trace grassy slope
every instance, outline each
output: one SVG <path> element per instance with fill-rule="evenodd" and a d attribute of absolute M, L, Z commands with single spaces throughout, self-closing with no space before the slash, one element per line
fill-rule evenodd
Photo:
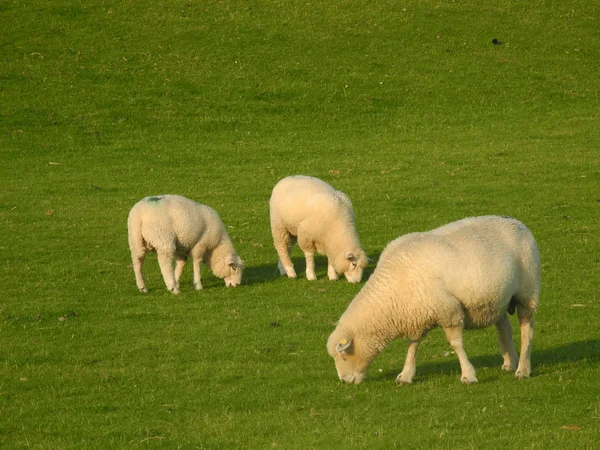
<path fill-rule="evenodd" d="M 599 199 L 598 2 L 503 2 L 317 3 L 227 2 L 107 2 L 91 5 L 81 2 L 4 3 L 0 9 L 0 208 L 3 291 L 0 300 L 0 443 L 3 448 L 111 448 L 136 447 L 231 448 L 330 448 L 344 444 L 356 448 L 430 447 L 592 448 L 599 428 L 597 299 Z M 353 198 L 362 245 L 375 258 L 388 241 L 405 232 L 430 228 L 469 215 L 493 213 L 517 216 L 532 228 L 542 248 L 544 291 L 534 347 L 534 378 L 521 383 L 501 374 L 493 329 L 466 335 L 467 350 L 478 370 L 479 385 L 466 387 L 457 382 L 458 365 L 438 329 L 421 346 L 416 384 L 398 389 L 392 381 L 402 365 L 405 344 L 396 341 L 373 363 L 369 379 L 361 386 L 340 386 L 324 346 L 332 325 L 361 286 L 326 282 L 323 259 L 317 283 L 279 279 L 269 235 L 267 201 L 272 186 L 282 175 L 310 173 L 334 184 Z M 125 226 L 127 211 L 143 195 L 180 192 L 218 209 L 248 267 L 245 286 L 230 291 L 207 272 L 204 292 L 192 292 L 190 269 L 183 275 L 188 286 L 177 299 L 164 291 L 155 259 L 148 261 L 149 296 L 138 295 L 129 265 Z"/>

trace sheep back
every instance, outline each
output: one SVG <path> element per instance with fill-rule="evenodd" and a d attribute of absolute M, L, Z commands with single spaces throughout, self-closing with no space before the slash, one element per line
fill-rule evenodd
<path fill-rule="evenodd" d="M 357 235 L 354 223 L 354 214 L 351 201 L 346 195 L 318 178 L 298 175 L 284 178 L 277 183 L 273 190 L 270 201 L 270 208 L 271 224 L 273 228 L 283 227 L 292 235 L 319 244 L 329 235 L 335 236 L 348 235 L 353 240 L 358 241 Z M 323 248 L 318 251 L 325 253 Z"/>
<path fill-rule="evenodd" d="M 464 219 L 424 233 L 410 233 L 390 242 L 382 253 L 375 271 L 340 319 L 340 326 L 355 329 L 376 328 L 375 334 L 387 336 L 388 341 L 399 335 L 417 340 L 433 326 L 453 326 L 463 321 L 464 328 L 481 328 L 495 323 L 507 310 L 513 299 L 532 311 L 537 310 L 541 288 L 539 251 L 533 235 L 521 222 L 511 218 L 492 216 L 485 216 Z"/>
<path fill-rule="evenodd" d="M 174 244 L 178 252 L 188 252 L 201 241 L 204 248 L 209 249 L 215 248 L 224 239 L 229 239 L 223 223 L 217 212 L 212 208 L 181 196 L 175 195 L 163 195 L 144 198 L 134 205 L 130 212 L 128 221 L 131 229 L 134 222 L 138 222 L 141 235 L 148 250 L 154 250 L 162 248 L 168 248 Z"/>

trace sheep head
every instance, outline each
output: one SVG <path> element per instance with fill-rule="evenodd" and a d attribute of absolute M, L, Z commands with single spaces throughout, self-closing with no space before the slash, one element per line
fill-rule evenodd
<path fill-rule="evenodd" d="M 353 283 L 357 283 L 361 281 L 364 269 L 368 263 L 368 259 L 365 253 L 362 249 L 356 249 L 358 250 L 349 251 L 345 253 L 343 262 L 341 264 L 341 269 L 339 273 L 343 272 L 348 282 Z"/>
<path fill-rule="evenodd" d="M 365 376 L 370 360 L 361 355 L 359 345 L 357 349 L 356 341 L 349 337 L 342 337 L 335 330 L 330 337 L 328 343 L 328 351 L 330 355 L 334 360 L 338 376 L 340 380 L 348 384 L 358 384 L 362 382 Z"/>
<path fill-rule="evenodd" d="M 225 267 L 225 275 L 221 278 L 223 278 L 227 287 L 233 287 L 237 286 L 241 283 L 242 277 L 242 273 L 245 266 L 244 262 L 237 255 L 233 254 L 229 255 L 225 258 L 226 269 Z"/>

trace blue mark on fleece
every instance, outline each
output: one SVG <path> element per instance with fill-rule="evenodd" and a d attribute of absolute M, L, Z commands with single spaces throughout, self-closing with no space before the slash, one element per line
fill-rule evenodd
<path fill-rule="evenodd" d="M 151 197 L 150 197 L 146 200 L 149 202 L 156 202 L 160 201 L 163 197 L 155 196 Z"/>

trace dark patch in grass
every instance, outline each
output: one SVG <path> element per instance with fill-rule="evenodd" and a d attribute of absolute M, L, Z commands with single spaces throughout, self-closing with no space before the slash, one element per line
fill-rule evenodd
<path fill-rule="evenodd" d="M 600 363 L 600 340 L 592 340 L 569 343 L 558 347 L 536 351 L 534 341 L 534 348 L 532 352 L 532 377 L 548 372 L 547 366 L 553 366 L 558 364 L 584 362 L 582 361 Z M 417 359 L 417 371 L 415 382 L 417 383 L 422 379 L 437 374 L 455 374 L 460 375 L 460 365 L 457 357 L 454 354 L 451 360 L 440 362 L 426 362 L 420 365 Z M 468 357 L 476 370 L 484 368 L 497 368 L 499 374 L 504 374 L 501 370 L 502 360 L 500 353 L 496 354 Z M 397 369 L 385 371 L 377 375 L 374 371 L 369 377 L 382 380 L 395 379 L 402 369 L 403 357 L 399 361 Z"/>
<path fill-rule="evenodd" d="M 252 285 L 266 283 L 281 278 L 287 277 L 280 274 L 277 265 L 277 255 L 273 249 L 273 262 L 269 264 L 245 267 L 242 285 Z M 318 280 L 327 279 L 327 258 L 322 255 L 315 255 L 315 269 Z M 365 269 L 363 274 L 362 284 L 371 276 L 374 271 L 381 252 L 372 252 L 367 255 L 371 261 Z M 305 278 L 306 266 L 305 259 L 303 256 L 291 257 L 297 274 L 297 279 Z M 345 281 L 343 273 L 337 281 Z"/>

